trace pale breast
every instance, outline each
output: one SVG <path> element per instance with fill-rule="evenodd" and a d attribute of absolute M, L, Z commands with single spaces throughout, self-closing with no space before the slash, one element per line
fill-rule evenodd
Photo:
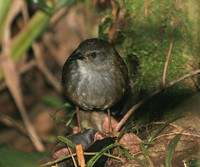
<path fill-rule="evenodd" d="M 72 83 L 76 83 L 76 85 L 73 85 L 74 90 L 68 90 L 73 94 L 71 100 L 76 104 L 87 110 L 98 109 L 104 110 L 110 107 L 118 101 L 120 100 L 124 93 L 126 84 L 124 86 L 125 81 L 123 81 L 123 78 L 119 78 L 118 72 L 113 69 L 105 70 L 106 69 L 96 70 L 89 69 L 84 68 L 84 66 L 79 67 L 81 68 L 78 68 L 77 72 L 74 76 L 71 81 Z"/>

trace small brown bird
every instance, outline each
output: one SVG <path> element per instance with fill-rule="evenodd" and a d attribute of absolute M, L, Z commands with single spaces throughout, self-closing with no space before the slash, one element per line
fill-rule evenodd
<path fill-rule="evenodd" d="M 119 55 L 112 45 L 108 42 L 104 40 L 94 38 L 92 39 L 88 39 L 82 42 L 78 47 L 69 57 L 65 63 L 63 67 L 62 74 L 62 82 L 67 97 L 77 106 L 85 110 L 108 110 L 114 105 L 123 97 L 129 86 L 129 82 L 127 66 L 123 60 Z M 79 117 L 77 113 L 77 118 L 80 126 Z"/>

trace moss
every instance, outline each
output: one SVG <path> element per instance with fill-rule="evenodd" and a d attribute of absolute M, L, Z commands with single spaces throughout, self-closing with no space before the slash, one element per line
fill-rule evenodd
<path fill-rule="evenodd" d="M 123 56 L 127 63 L 129 68 L 131 78 L 135 78 L 132 86 L 135 87 L 136 94 L 140 94 L 141 91 L 146 93 L 144 95 L 148 94 L 162 86 L 163 71 L 168 53 L 171 40 L 173 37 L 173 45 L 168 65 L 166 76 L 166 83 L 176 79 L 185 74 L 197 68 L 199 61 L 195 58 L 199 56 L 193 50 L 197 44 L 194 40 L 193 35 L 193 27 L 195 26 L 194 19 L 190 21 L 188 12 L 193 4 L 188 1 L 190 0 L 178 1 L 167 0 L 159 1 L 158 0 L 152 1 L 148 1 L 144 0 L 140 1 L 134 1 L 127 0 L 119 2 L 119 10 L 125 8 L 126 8 L 125 18 L 131 16 L 131 18 L 127 20 L 121 28 L 117 30 L 117 38 L 112 41 L 115 44 L 118 51 L 123 50 Z M 108 35 L 110 28 L 117 22 L 112 17 L 107 15 L 107 19 L 100 25 L 99 34 L 99 38 L 108 39 L 109 35 Z M 183 92 L 183 88 L 191 88 L 191 93 L 194 89 L 194 84 L 192 84 L 187 80 L 176 85 L 175 92 Z M 137 73 L 133 75 L 131 68 L 135 57 L 139 62 L 139 67 Z M 196 2 L 200 7 L 200 2 Z"/>

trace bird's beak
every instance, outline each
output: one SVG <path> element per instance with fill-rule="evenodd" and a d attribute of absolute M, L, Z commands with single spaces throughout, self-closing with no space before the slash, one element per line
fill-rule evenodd
<path fill-rule="evenodd" d="M 88 61 L 89 61 L 89 60 L 88 56 L 83 57 Z"/>

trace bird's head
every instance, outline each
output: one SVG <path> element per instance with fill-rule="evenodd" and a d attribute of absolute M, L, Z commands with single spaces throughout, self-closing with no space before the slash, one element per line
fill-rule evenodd
<path fill-rule="evenodd" d="M 107 64 L 111 59 L 112 55 L 114 55 L 116 51 L 115 50 L 111 44 L 106 41 L 100 39 L 94 38 L 93 39 L 89 39 L 82 42 L 74 52 L 70 55 L 69 60 L 70 61 L 81 61 L 84 63 L 98 65 L 102 65 L 106 62 Z"/>

